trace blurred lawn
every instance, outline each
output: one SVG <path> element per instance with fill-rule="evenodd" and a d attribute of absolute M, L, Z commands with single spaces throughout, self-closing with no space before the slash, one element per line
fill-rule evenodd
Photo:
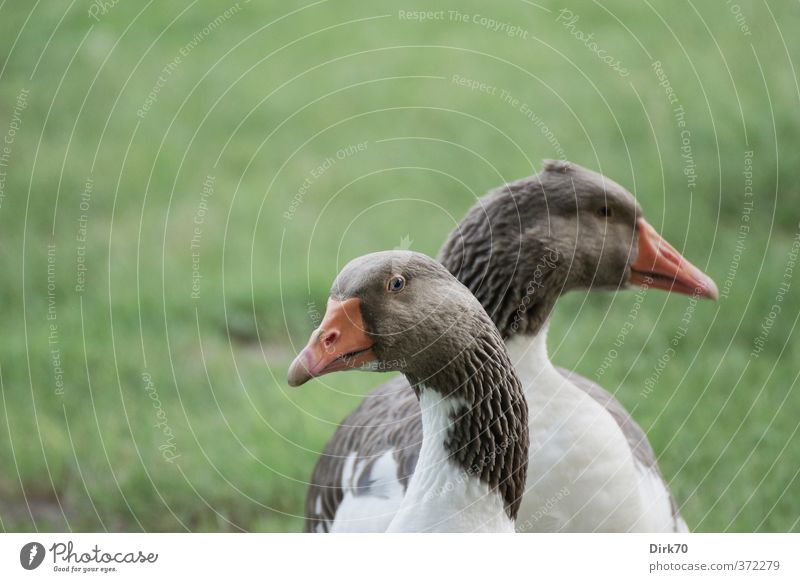
<path fill-rule="evenodd" d="M 350 257 L 402 245 L 431 255 L 478 195 L 499 184 L 538 171 L 542 158 L 563 156 L 608 174 L 635 192 L 653 225 L 730 293 L 718 303 L 698 302 L 667 366 L 657 367 L 692 306 L 688 297 L 649 292 L 622 348 L 613 343 L 637 300 L 636 293 L 567 296 L 560 304 L 549 338 L 554 361 L 598 380 L 625 403 L 648 433 L 690 527 L 702 531 L 800 531 L 797 322 L 799 281 L 792 279 L 775 320 L 767 318 L 787 272 L 787 256 L 798 229 L 800 94 L 794 61 L 800 56 L 798 4 L 739 1 L 750 35 L 745 34 L 727 4 L 566 3 L 579 19 L 568 29 L 557 2 L 464 3 L 324 2 L 272 9 L 256 3 L 119 3 L 93 20 L 88 1 L 70 6 L 52 0 L 34 4 L 7 1 L 0 10 L 0 135 L 15 126 L 0 202 L 3 332 L 0 336 L 0 527 L 5 530 L 299 530 L 306 481 L 322 446 L 343 416 L 383 377 L 365 374 L 333 375 L 294 392 L 285 383 L 286 365 L 309 332 L 334 274 Z M 630 73 L 620 76 L 574 35 L 587 33 Z M 743 224 L 746 151 L 752 151 L 753 209 Z M 419 23 L 400 17 L 398 10 L 444 9 L 443 19 Z M 522 27 L 516 36 L 491 31 L 475 14 Z M 659 60 L 679 103 L 672 105 L 651 64 Z M 690 190 L 682 128 L 696 166 L 696 187 Z M 765 323 L 771 326 L 759 357 L 750 352 Z M 454 82 L 454 76 L 487 84 L 483 93 Z M 63 368 L 64 394 L 57 394 L 55 355 Z M 678 127 L 672 108 L 684 108 L 686 128 Z M 751 227 L 737 251 L 740 224 Z M 640 390 L 653 377 L 656 385 L 647 397 Z M 457 8 L 468 22 L 448 16 Z"/>

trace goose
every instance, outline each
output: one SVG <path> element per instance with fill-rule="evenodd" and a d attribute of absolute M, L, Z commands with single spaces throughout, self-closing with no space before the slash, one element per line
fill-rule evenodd
<path fill-rule="evenodd" d="M 289 368 L 288 383 L 296 387 L 319 375 L 354 368 L 378 371 L 401 371 L 418 398 L 422 438 L 416 468 L 408 483 L 403 500 L 386 529 L 393 532 L 513 532 L 525 481 L 528 459 L 527 406 L 522 388 L 498 331 L 477 299 L 440 264 L 424 255 L 407 251 L 386 251 L 363 256 L 348 263 L 333 282 L 324 318 Z M 387 462 L 378 458 L 375 465 Z"/>
<path fill-rule="evenodd" d="M 545 161 L 542 172 L 495 189 L 477 202 L 445 242 L 438 257 L 442 264 L 470 289 L 491 316 L 507 346 L 530 407 L 530 467 L 516 527 L 518 531 L 627 532 L 679 532 L 688 531 L 644 432 L 613 395 L 584 377 L 555 367 L 548 356 L 546 342 L 548 320 L 559 296 L 572 290 L 615 290 L 639 285 L 712 299 L 719 296 L 714 282 L 667 243 L 645 219 L 634 197 L 625 188 L 598 173 L 566 161 Z M 305 532 L 384 532 L 403 501 L 420 454 L 420 406 L 400 376 L 375 389 L 338 427 L 313 470 L 306 502 Z"/>

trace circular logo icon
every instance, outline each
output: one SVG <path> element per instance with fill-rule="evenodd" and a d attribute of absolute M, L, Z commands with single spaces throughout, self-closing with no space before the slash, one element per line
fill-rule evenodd
<path fill-rule="evenodd" d="M 41 565 L 45 557 L 45 549 L 43 545 L 37 542 L 29 542 L 23 546 L 20 552 L 20 562 L 23 568 L 27 570 L 32 570 Z"/>

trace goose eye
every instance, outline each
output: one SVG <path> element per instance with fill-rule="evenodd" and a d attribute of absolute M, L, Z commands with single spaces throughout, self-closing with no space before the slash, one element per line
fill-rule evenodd
<path fill-rule="evenodd" d="M 405 280 L 401 275 L 397 275 L 390 278 L 387 284 L 387 291 L 395 293 L 401 291 L 405 286 Z"/>
<path fill-rule="evenodd" d="M 603 206 L 598 209 L 597 213 L 599 216 L 607 218 L 612 216 L 612 212 L 610 207 L 607 206 Z"/>

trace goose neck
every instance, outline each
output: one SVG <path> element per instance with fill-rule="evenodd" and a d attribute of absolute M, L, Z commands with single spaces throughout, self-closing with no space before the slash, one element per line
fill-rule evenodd
<path fill-rule="evenodd" d="M 419 526 L 419 515 L 438 516 L 450 525 L 430 524 L 434 529 L 469 531 L 504 529 L 504 524 L 512 523 L 516 517 L 526 478 L 528 452 L 527 408 L 520 384 L 498 336 L 495 341 L 485 342 L 478 338 L 473 349 L 465 350 L 446 367 L 422 381 L 409 375 L 409 380 L 419 395 L 421 408 L 423 441 L 418 462 L 404 501 L 414 513 L 414 526 Z M 403 520 L 401 510 L 398 519 Z"/>

